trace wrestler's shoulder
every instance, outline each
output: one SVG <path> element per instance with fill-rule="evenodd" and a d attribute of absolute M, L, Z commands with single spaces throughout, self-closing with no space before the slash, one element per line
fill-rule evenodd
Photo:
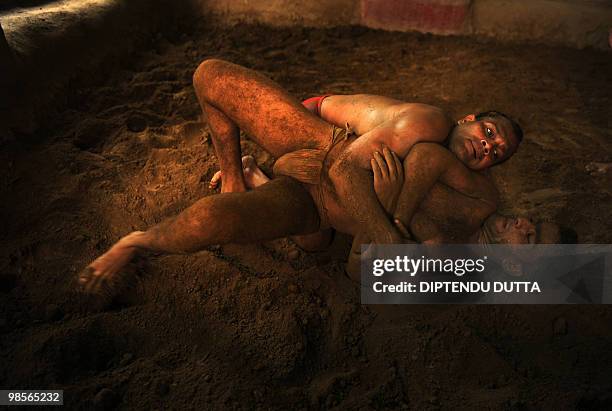
<path fill-rule="evenodd" d="M 438 118 L 447 120 L 452 121 L 448 113 L 439 107 L 421 103 L 404 103 L 396 105 L 396 111 L 398 116 L 405 115 L 421 116 L 425 116 L 431 118 Z"/>
<path fill-rule="evenodd" d="M 443 110 L 437 107 L 429 105 L 417 103 L 406 103 L 400 108 L 395 116 L 396 127 L 399 129 L 413 130 L 417 129 L 423 133 L 423 132 L 432 137 L 436 141 L 442 141 L 447 137 L 453 124 L 451 117 Z"/>

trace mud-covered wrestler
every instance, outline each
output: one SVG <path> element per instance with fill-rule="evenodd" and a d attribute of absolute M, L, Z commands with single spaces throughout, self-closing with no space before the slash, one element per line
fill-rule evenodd
<path fill-rule="evenodd" d="M 356 172 L 358 181 L 363 171 L 371 165 L 361 157 L 385 145 L 400 150 L 400 156 L 417 142 L 438 142 L 446 146 L 470 169 L 480 171 L 507 160 L 516 150 L 522 139 L 523 133 L 519 125 L 502 113 L 494 111 L 468 115 L 454 124 L 441 109 L 423 104 L 408 103 L 381 96 L 360 94 L 356 95 L 326 95 L 310 98 L 302 102 L 305 108 L 334 127 L 334 137 L 329 145 L 331 149 L 343 137 L 345 129 L 361 139 L 358 145 L 352 144 L 340 158 L 335 167 L 338 193 L 344 188 L 345 196 L 352 192 L 347 187 L 356 180 L 352 177 Z M 321 165 L 328 151 L 316 149 L 303 149 L 281 157 L 275 168 L 277 173 L 291 176 L 302 182 L 315 185 L 319 182 Z M 220 160 L 221 170 L 214 175 L 210 184 L 213 189 L 221 180 L 223 169 L 236 170 L 236 153 L 241 153 L 235 134 L 221 134 L 213 140 Z M 322 248 L 332 239 L 332 230 L 328 229 L 312 235 L 294 238 L 303 249 Z M 242 174 L 226 172 L 226 180 L 221 192 L 243 191 Z M 353 205 L 359 205 L 358 197 L 362 187 L 358 186 L 352 191 L 354 198 Z M 349 173 L 340 173 L 341 168 L 349 168 Z M 366 180 L 371 183 L 371 173 Z M 202 108 L 206 113 L 206 104 Z"/>
<path fill-rule="evenodd" d="M 474 233 L 467 230 L 464 223 L 456 220 L 457 215 L 448 212 L 454 205 L 453 200 L 460 200 L 461 196 L 444 196 L 444 183 L 436 183 L 428 195 L 434 203 L 444 207 L 426 207 L 431 201 L 422 204 L 413 216 L 410 227 L 429 239 L 419 238 L 423 243 L 436 244 L 452 243 L 477 244 L 538 244 L 577 243 L 577 236 L 574 230 L 548 222 L 542 222 L 536 225 L 529 219 L 522 217 L 508 216 L 497 213 L 492 213 Z M 413 195 L 406 180 L 404 167 L 410 167 L 406 161 L 403 166 L 396 155 L 385 148 L 382 155 L 376 152 L 372 162 L 374 188 L 377 198 L 390 216 L 395 215 L 402 218 L 401 213 L 393 212 L 393 208 L 400 204 L 400 208 L 404 207 L 401 197 Z M 364 232 L 360 232 L 354 238 L 345 271 L 353 281 L 360 282 L 360 265 L 361 245 L 369 243 Z M 252 156 L 244 156 L 242 159 L 244 175 L 247 188 L 253 189 L 266 183 L 271 180 L 259 167 Z M 314 244 L 318 250 L 324 248 L 327 243 L 309 241 L 311 236 L 294 236 L 293 238 L 303 249 L 304 237 L 307 245 Z M 400 219 L 396 218 L 395 223 L 406 237 L 406 242 L 410 242 L 411 233 L 404 225 Z M 416 152 L 423 150 L 421 142 L 414 147 Z M 440 225 L 432 217 L 443 220 Z M 448 233 L 454 230 L 455 235 Z"/>
<path fill-rule="evenodd" d="M 491 217 L 481 230 L 482 223 L 496 210 L 497 192 L 487 177 L 466 167 L 461 158 L 475 169 L 484 168 L 504 160 L 513 154 L 519 139 L 505 117 L 478 120 L 471 116 L 454 128 L 445 115 L 436 108 L 419 105 L 406 106 L 405 121 L 411 120 L 417 134 L 391 132 L 383 133 L 382 129 L 399 130 L 402 124 L 388 125 L 386 121 L 358 138 L 347 136 L 345 132 L 315 116 L 273 82 L 253 71 L 220 60 L 209 60 L 200 65 L 194 76 L 196 92 L 215 136 L 215 145 L 223 172 L 223 194 L 203 198 L 181 213 L 144 232 L 134 232 L 121 239 L 106 253 L 94 261 L 80 274 L 79 281 L 84 291 L 97 292 L 114 284 L 113 279 L 139 248 L 171 253 L 194 252 L 212 244 L 258 242 L 291 235 L 311 234 L 330 227 L 354 235 L 361 234 L 373 242 L 402 240 L 387 212 L 408 228 L 416 241 L 494 241 L 491 231 L 510 234 L 508 242 L 534 242 L 538 233 L 526 220 L 516 220 L 516 224 L 501 216 Z M 238 126 L 264 148 L 280 159 L 275 166 L 277 178 L 247 192 L 238 143 Z M 405 182 L 401 194 L 391 201 L 397 205 L 385 210 L 382 204 L 389 201 L 377 198 L 372 185 L 371 165 L 395 162 L 397 168 L 400 160 L 386 146 L 404 155 Z M 438 144 L 423 143 L 410 149 L 416 142 L 434 140 L 444 133 L 450 134 L 448 145 L 455 154 Z M 374 211 L 369 215 L 366 207 L 362 208 L 358 192 L 364 192 L 364 199 L 371 193 Z M 383 230 L 371 222 L 379 211 L 386 226 Z M 301 182 L 286 176 L 293 174 L 313 181 Z M 361 181 L 365 172 L 367 191 L 353 180 Z M 238 168 L 234 171 L 235 161 L 227 161 L 235 155 Z M 306 167 L 296 172 L 295 165 Z"/>
<path fill-rule="evenodd" d="M 322 228 L 319 208 L 302 183 L 290 177 L 281 176 L 271 180 L 259 169 L 252 158 L 245 158 L 245 187 L 251 191 L 236 193 L 224 193 L 203 198 L 177 216 L 168 219 L 146 231 L 135 231 L 122 238 L 78 275 L 81 291 L 109 298 L 113 296 L 121 282 L 121 270 L 140 249 L 166 253 L 184 253 L 195 252 L 214 244 L 259 242 L 292 235 L 301 235 L 318 232 Z M 435 144 L 419 143 L 411 151 L 402 165 L 397 157 L 386 148 L 373 162 L 376 197 L 386 208 L 396 204 L 396 210 L 388 209 L 388 213 L 404 228 L 402 221 L 410 220 L 409 229 L 414 240 L 428 243 L 449 242 L 489 244 L 494 243 L 562 243 L 560 228 L 555 224 L 543 223 L 536 226 L 527 219 L 510 217 L 493 213 L 474 231 L 470 231 L 465 224 L 465 213 L 480 212 L 473 199 L 447 189 L 445 175 L 435 184 L 412 217 L 403 216 L 401 209 L 408 210 L 412 202 L 405 199 L 413 196 L 408 188 L 412 181 L 410 167 L 422 161 L 426 165 L 431 157 L 447 151 Z M 359 224 L 353 220 L 333 214 L 329 221 L 332 227 L 348 234 L 356 236 L 351 254 L 353 264 L 361 243 L 368 241 Z M 439 163 L 449 161 L 454 166 L 464 167 L 454 156 L 450 155 Z M 438 223 L 438 218 L 446 218 L 447 223 Z M 445 230 L 449 230 L 455 234 L 445 235 Z"/>
<path fill-rule="evenodd" d="M 443 143 L 470 169 L 481 170 L 507 159 L 515 152 L 522 137 L 521 128 L 505 116 L 486 116 L 478 119 L 473 114 L 456 123 L 440 108 L 422 104 L 405 103 L 377 96 L 332 96 L 322 100 L 322 118 L 315 116 L 278 85 L 257 72 L 219 60 L 207 60 L 200 65 L 194 75 L 195 90 L 213 135 L 213 141 L 223 176 L 222 192 L 240 192 L 246 189 L 242 172 L 239 133 L 239 128 L 276 158 L 300 150 L 300 154 L 289 159 L 294 177 L 307 176 L 311 178 L 309 183 L 319 183 L 321 166 L 310 169 L 318 155 L 330 165 L 325 181 L 316 190 L 328 184 L 337 195 L 337 203 L 344 212 L 362 225 L 374 243 L 392 243 L 401 241 L 400 234 L 391 223 L 377 200 L 372 187 L 370 159 L 375 151 L 381 152 L 384 144 L 403 159 L 413 145 L 419 142 Z M 347 123 L 359 138 L 348 140 L 345 128 Z"/>

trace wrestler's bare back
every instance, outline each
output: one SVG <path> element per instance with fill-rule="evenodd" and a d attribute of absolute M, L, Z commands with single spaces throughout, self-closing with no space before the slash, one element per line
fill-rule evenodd
<path fill-rule="evenodd" d="M 412 144 L 419 142 L 442 142 L 446 139 L 453 124 L 452 120 L 444 111 L 437 107 L 418 103 L 409 103 L 382 96 L 362 94 L 354 95 L 332 95 L 325 98 L 322 102 L 320 108 L 320 116 L 326 121 L 339 127 L 344 127 L 348 124 L 353 132 L 358 136 L 366 134 L 380 128 L 394 137 L 405 140 Z"/>
<path fill-rule="evenodd" d="M 321 118 L 339 128 L 348 125 L 355 135 L 341 147 L 331 152 L 327 162 L 333 163 L 341 153 L 362 136 L 377 133 L 377 140 L 394 150 L 398 150 L 400 158 L 404 158 L 414 145 L 422 142 L 443 143 L 448 135 L 453 123 L 449 116 L 442 110 L 433 106 L 416 103 L 408 103 L 377 95 L 358 94 L 354 95 L 332 95 L 324 98 L 319 108 Z M 431 187 L 431 191 L 424 198 L 409 225 L 417 240 L 461 241 L 480 228 L 481 224 L 496 208 L 497 192 L 490 180 L 482 175 L 469 170 L 443 147 L 438 150 L 430 148 L 427 153 L 417 149 L 413 154 L 416 167 L 431 168 L 431 162 L 423 156 L 430 155 L 442 156 L 444 163 L 451 165 L 442 180 Z M 316 187 L 306 185 L 317 204 L 329 220 L 323 229 L 330 225 L 342 232 L 357 235 L 361 226 L 346 213 L 339 201 L 334 187 L 324 175 L 321 199 Z M 363 162 L 370 160 L 369 150 L 363 150 Z"/>

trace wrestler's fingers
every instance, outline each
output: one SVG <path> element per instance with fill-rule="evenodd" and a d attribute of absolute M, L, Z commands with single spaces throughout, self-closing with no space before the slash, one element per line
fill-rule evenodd
<path fill-rule="evenodd" d="M 403 183 L 404 178 L 404 174 L 403 165 L 401 161 L 395 152 L 391 151 L 395 165 L 398 180 L 402 182 Z"/>
<path fill-rule="evenodd" d="M 375 184 L 380 180 L 382 179 L 382 176 L 380 168 L 376 160 L 374 159 L 375 158 L 371 159 L 371 164 L 372 170 L 374 174 L 374 180 Z"/>
<path fill-rule="evenodd" d="M 209 184 L 209 188 L 211 189 L 216 189 L 219 183 L 222 179 L 222 173 L 221 171 L 217 171 L 213 176 L 210 181 Z"/>
<path fill-rule="evenodd" d="M 387 146 L 384 146 L 383 151 L 384 159 L 389 171 L 389 175 L 392 180 L 396 180 L 397 176 L 396 166 L 391 152 Z"/>
<path fill-rule="evenodd" d="M 388 179 L 387 178 L 389 177 L 389 173 L 387 165 L 382 155 L 377 151 L 374 154 L 374 158 L 378 164 L 380 169 L 382 178 Z"/>
<path fill-rule="evenodd" d="M 94 272 L 93 268 L 88 266 L 81 271 L 78 276 L 77 283 L 80 290 L 83 291 L 88 283 L 91 281 Z"/>
<path fill-rule="evenodd" d="M 79 284 L 83 284 L 86 283 L 91 276 L 94 270 L 91 266 L 86 266 L 78 275 L 78 280 Z"/>
<path fill-rule="evenodd" d="M 103 280 L 102 276 L 101 275 L 97 275 L 92 272 L 92 276 L 89 279 L 84 285 L 83 290 L 86 293 L 95 293 L 98 286 Z"/>

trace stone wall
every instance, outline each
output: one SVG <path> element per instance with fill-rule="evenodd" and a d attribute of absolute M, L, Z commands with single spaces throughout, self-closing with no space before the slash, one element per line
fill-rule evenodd
<path fill-rule="evenodd" d="M 197 0 L 201 11 L 206 14 L 213 14 L 231 22 L 240 20 L 257 21 L 275 25 L 290 25 L 299 24 L 321 27 L 354 24 L 375 28 L 404 31 L 415 30 L 440 34 L 459 34 L 485 36 L 512 41 L 533 41 L 544 44 L 556 44 L 579 48 L 592 47 L 603 49 L 610 49 L 610 31 L 612 27 L 612 2 L 608 0 L 535 0 L 525 1 L 503 0 L 320 0 L 313 2 L 297 0 Z"/>
<path fill-rule="evenodd" d="M 339 25 L 356 24 L 359 20 L 359 8 L 356 7 L 358 0 L 319 0 L 313 1 L 291 0 L 195 0 L 200 6 L 200 10 L 206 14 L 213 14 L 226 19 L 231 22 L 243 20 L 262 22 L 268 24 L 285 26 L 299 24 L 318 27 L 322 26 L 327 27 Z"/>
<path fill-rule="evenodd" d="M 104 78 L 104 73 L 113 69 L 121 58 L 130 58 L 156 31 L 170 28 L 181 30 L 178 22 L 186 20 L 181 15 L 194 16 L 194 10 L 177 6 L 173 0 L 63 0 L 50 3 L 44 6 L 10 9 L 0 13 L 1 28 L 0 33 L 0 143 L 12 129 L 18 133 L 31 134 L 53 111 L 54 107 L 61 106 L 64 91 L 76 78 Z"/>

